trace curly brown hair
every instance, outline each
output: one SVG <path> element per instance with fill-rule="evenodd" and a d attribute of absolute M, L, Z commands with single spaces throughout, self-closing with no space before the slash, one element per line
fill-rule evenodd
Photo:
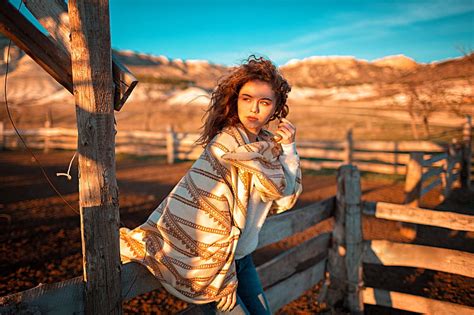
<path fill-rule="evenodd" d="M 269 121 L 286 117 L 289 113 L 289 109 L 286 103 L 288 95 L 291 89 L 290 85 L 283 77 L 274 64 L 269 60 L 262 57 L 258 57 L 251 55 L 243 64 L 233 69 L 231 73 L 221 79 L 211 96 L 210 105 L 205 114 L 205 120 L 200 137 L 195 143 L 203 146 L 207 145 L 223 128 L 229 126 L 234 126 L 240 122 L 238 116 L 237 105 L 238 97 L 240 90 L 244 84 L 250 81 L 257 80 L 266 82 L 270 84 L 277 100 L 274 114 Z"/>

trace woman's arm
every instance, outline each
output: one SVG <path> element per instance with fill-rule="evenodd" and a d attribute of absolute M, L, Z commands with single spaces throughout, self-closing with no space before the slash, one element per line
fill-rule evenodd
<path fill-rule="evenodd" d="M 275 213 L 280 213 L 293 207 L 302 191 L 301 178 L 300 160 L 296 150 L 295 138 L 296 128 L 289 120 L 282 118 L 276 133 L 283 137 L 280 141 L 283 151 L 279 158 L 281 164 L 283 169 L 286 181 L 286 187 L 283 193 L 283 197 L 273 202 L 271 211 Z"/>

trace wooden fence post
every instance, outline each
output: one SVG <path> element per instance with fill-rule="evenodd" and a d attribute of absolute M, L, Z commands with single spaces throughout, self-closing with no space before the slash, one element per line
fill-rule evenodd
<path fill-rule="evenodd" d="M 119 211 L 118 190 L 115 172 L 114 90 L 112 75 L 112 67 L 109 14 L 109 0 L 88 1 L 84 0 L 68 0 L 71 35 L 71 56 L 78 131 L 79 175 L 79 193 L 84 281 L 84 314 L 122 314 L 121 277 L 121 267 L 119 237 Z"/>
<path fill-rule="evenodd" d="M 448 197 L 451 192 L 451 191 L 453 184 L 453 167 L 455 162 L 456 156 L 456 149 L 454 140 L 453 138 L 453 142 L 448 146 L 448 156 L 446 159 L 446 163 L 444 166 L 443 174 L 445 179 L 445 186 L 443 192 L 443 197 L 444 199 L 448 198 Z"/>
<path fill-rule="evenodd" d="M 175 141 L 176 137 L 174 131 L 174 129 L 172 125 L 168 125 L 167 128 L 166 138 L 167 156 L 167 163 L 170 164 L 174 164 L 175 158 Z"/>
<path fill-rule="evenodd" d="M 353 133 L 352 128 L 351 128 L 347 130 L 346 137 L 344 145 L 344 163 L 347 164 L 351 164 L 353 160 Z"/>
<path fill-rule="evenodd" d="M 464 125 L 463 131 L 462 154 L 461 171 L 460 175 L 461 181 L 461 187 L 464 189 L 470 189 L 471 187 L 470 181 L 471 173 L 472 144 L 472 138 L 471 134 L 472 130 L 472 118 L 470 115 L 466 115 L 466 121 Z"/>
<path fill-rule="evenodd" d="M 0 151 L 3 151 L 6 145 L 5 141 L 4 132 L 4 122 L 2 121 L 0 121 Z"/>
<path fill-rule="evenodd" d="M 44 153 L 48 153 L 50 148 L 50 136 L 49 132 L 51 128 L 51 122 L 50 120 L 46 120 L 44 124 L 44 126 L 46 133 L 44 137 L 44 142 L 43 151 Z"/>
<path fill-rule="evenodd" d="M 420 198 L 422 183 L 422 178 L 423 168 L 422 164 L 423 160 L 423 152 L 410 152 L 410 159 L 407 165 L 407 170 L 405 182 L 405 204 L 412 206 L 419 207 Z"/>
<path fill-rule="evenodd" d="M 328 269 L 330 280 L 330 284 L 328 290 L 328 302 L 333 310 L 343 301 L 343 305 L 348 308 L 352 314 L 363 314 L 362 281 L 362 264 L 363 246 L 361 220 L 361 201 L 360 174 L 356 166 L 352 165 L 343 165 L 338 169 L 337 182 L 337 203 L 335 215 L 335 225 L 333 233 L 333 240 L 332 245 L 329 251 Z"/>

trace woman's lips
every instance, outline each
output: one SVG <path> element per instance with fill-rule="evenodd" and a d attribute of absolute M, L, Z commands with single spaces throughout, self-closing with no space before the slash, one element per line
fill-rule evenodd
<path fill-rule="evenodd" d="M 258 119 L 258 118 L 251 116 L 247 116 L 247 119 L 250 121 L 257 121 Z"/>

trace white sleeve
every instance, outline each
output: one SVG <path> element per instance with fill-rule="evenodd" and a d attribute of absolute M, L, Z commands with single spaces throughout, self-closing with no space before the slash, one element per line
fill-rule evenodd
<path fill-rule="evenodd" d="M 289 144 L 281 144 L 283 151 L 279 158 L 281 164 L 283 168 L 286 181 L 287 185 L 284 191 L 283 195 L 286 196 L 293 194 L 295 191 L 297 172 L 299 168 L 299 157 L 296 150 L 296 145 L 294 141 L 293 143 Z"/>

